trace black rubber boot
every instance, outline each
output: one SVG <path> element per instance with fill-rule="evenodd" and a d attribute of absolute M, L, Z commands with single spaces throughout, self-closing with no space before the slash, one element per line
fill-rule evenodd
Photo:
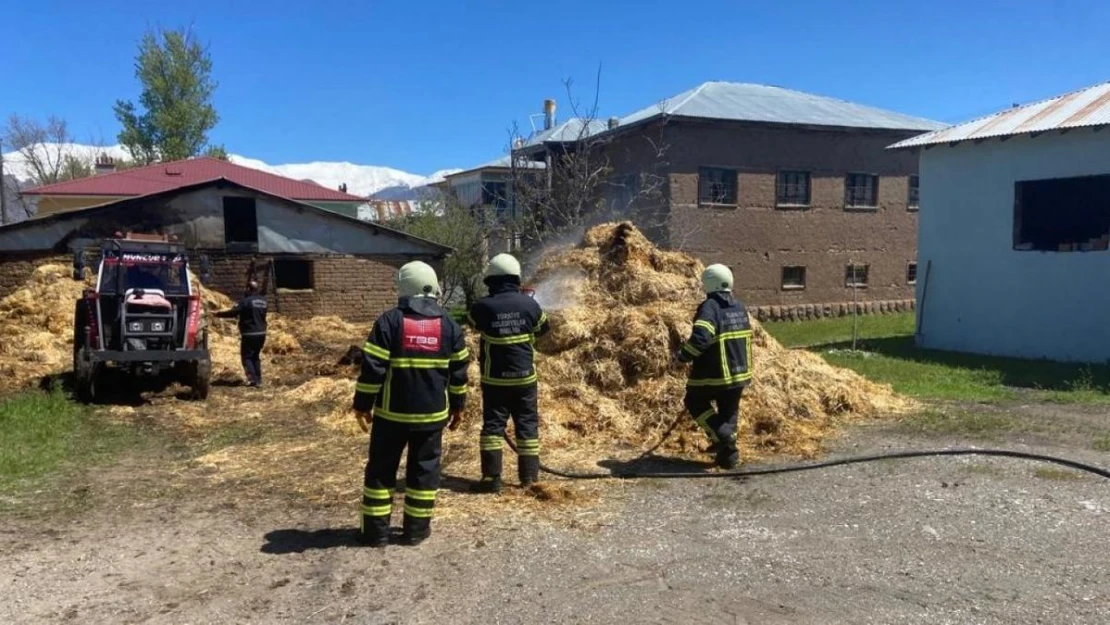
<path fill-rule="evenodd" d="M 430 519 L 426 518 L 416 518 L 406 515 L 403 521 L 402 544 L 409 546 L 415 546 L 420 544 L 429 538 L 431 534 Z"/>
<path fill-rule="evenodd" d="M 539 478 L 539 465 L 540 463 L 539 456 L 534 455 L 518 456 L 518 476 L 522 487 L 528 487 L 537 482 Z"/>
<path fill-rule="evenodd" d="M 503 452 L 499 450 L 495 451 L 489 450 L 480 452 L 482 478 L 479 483 L 472 485 L 471 491 L 478 493 L 500 493 L 502 488 Z"/>
<path fill-rule="evenodd" d="M 389 544 L 389 517 L 372 517 L 367 515 L 363 515 L 362 524 L 358 537 L 358 542 L 363 545 L 375 548 L 382 548 Z"/>
<path fill-rule="evenodd" d="M 735 469 L 740 464 L 740 459 L 736 444 L 735 436 L 731 435 L 716 446 L 716 465 L 721 468 L 727 470 Z"/>

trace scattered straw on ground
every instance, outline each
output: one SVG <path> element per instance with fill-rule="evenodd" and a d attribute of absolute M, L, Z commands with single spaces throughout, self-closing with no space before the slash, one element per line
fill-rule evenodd
<path fill-rule="evenodd" d="M 536 296 L 552 318 L 552 332 L 539 341 L 541 433 L 546 463 L 576 469 L 598 470 L 598 459 L 628 460 L 654 444 L 676 417 L 683 421 L 660 451 L 686 457 L 706 447 L 705 438 L 682 413 L 686 368 L 671 357 L 690 332 L 693 313 L 700 300 L 700 262 L 684 254 L 658 250 L 629 224 L 605 224 L 589 230 L 579 246 L 547 256 L 538 268 Z M 217 483 L 245 485 L 257 493 L 282 492 L 320 503 L 357 502 L 366 442 L 349 409 L 357 369 L 344 361 L 350 346 L 362 343 L 369 327 L 332 317 L 296 320 L 272 314 L 263 364 L 268 386 L 263 391 L 232 387 L 242 382 L 236 322 L 207 315 L 216 388 L 207 403 L 184 401 L 167 394 L 148 396 L 145 405 L 109 408 L 113 419 L 159 424 L 191 440 L 220 440 L 221 431 L 232 437 L 230 443 L 198 455 L 193 464 Z M 833 367 L 814 354 L 784 348 L 755 323 L 754 355 L 755 377 L 742 402 L 740 440 L 745 459 L 772 455 L 813 456 L 844 422 L 902 412 L 912 407 L 910 402 L 852 372 Z M 471 397 L 461 429 L 446 434 L 440 519 L 509 524 L 537 514 L 574 523 L 624 486 L 614 482 L 553 483 L 528 491 L 513 489 L 496 498 L 466 495 L 463 480 L 478 477 L 477 444 L 481 410 L 476 365 L 471 370 Z M 62 373 L 70 367 L 73 306 L 85 285 L 71 279 L 69 266 L 40 266 L 25 286 L 0 302 L 0 391 L 34 384 L 45 375 Z M 231 306 L 228 297 L 204 290 L 204 303 L 208 313 Z M 506 477 L 514 477 L 513 455 L 506 455 Z M 242 442 L 233 437 L 259 430 L 263 433 Z M 476 338 L 469 337 L 473 354 L 478 352 Z"/>

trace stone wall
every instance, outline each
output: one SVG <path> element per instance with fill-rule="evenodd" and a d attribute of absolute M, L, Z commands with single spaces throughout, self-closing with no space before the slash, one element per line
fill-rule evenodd
<path fill-rule="evenodd" d="M 294 318 L 333 315 L 353 321 L 372 321 L 382 312 L 397 304 L 394 277 L 398 267 L 410 259 L 398 257 L 296 256 L 288 258 L 312 262 L 312 289 L 298 290 L 272 289 L 269 297 L 272 309 Z M 252 258 L 259 267 L 263 267 L 267 257 L 228 254 L 208 254 L 211 265 L 208 287 L 234 299 L 242 296 Z M 49 262 L 71 266 L 72 256 L 46 253 L 36 254 L 0 255 L 0 298 L 6 297 L 27 282 L 36 267 Z M 199 258 L 191 258 L 193 272 L 200 273 Z M 91 271 L 96 271 L 96 259 L 90 255 L 87 261 Z"/>
<path fill-rule="evenodd" d="M 832 318 L 852 315 L 853 308 L 857 309 L 859 315 L 891 314 L 915 311 L 915 301 L 911 299 L 898 300 L 868 301 L 816 304 L 754 306 L 750 308 L 750 315 L 761 321 L 800 321 L 824 318 Z"/>

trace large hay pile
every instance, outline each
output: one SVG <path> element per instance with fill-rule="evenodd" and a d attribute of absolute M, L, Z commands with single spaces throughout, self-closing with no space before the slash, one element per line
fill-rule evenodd
<path fill-rule="evenodd" d="M 587 232 L 580 246 L 545 258 L 538 269 L 536 296 L 549 310 L 553 333 L 540 340 L 541 412 L 548 446 L 567 447 L 584 440 L 624 443 L 637 448 L 651 443 L 682 411 L 687 367 L 673 361 L 673 353 L 689 335 L 695 309 L 704 296 L 700 289 L 701 262 L 685 254 L 658 250 L 630 223 L 600 225 Z M 755 377 L 742 402 L 740 440 L 747 455 L 775 452 L 812 455 L 838 421 L 901 411 L 909 406 L 887 386 L 877 385 L 852 372 L 835 368 L 813 353 L 785 349 L 753 320 Z M 672 451 L 693 451 L 706 443 L 690 421 L 668 441 Z"/>
<path fill-rule="evenodd" d="M 76 304 L 85 289 L 94 285 L 95 275 L 87 275 L 85 281 L 73 280 L 71 266 L 56 264 L 45 264 L 38 267 L 23 286 L 0 301 L 0 391 L 8 391 L 37 384 L 46 376 L 63 373 L 71 369 L 74 313 Z M 280 357 L 303 351 L 314 353 L 323 350 L 331 351 L 337 341 L 346 346 L 366 330 L 333 317 L 323 317 L 300 323 L 275 314 L 271 321 L 264 353 L 278 380 L 283 377 L 299 379 L 311 375 L 335 375 L 338 369 Z M 230 308 L 234 301 L 220 293 L 206 289 L 193 276 L 193 287 L 201 292 L 209 328 L 209 343 L 213 364 L 213 377 L 217 382 L 232 383 L 242 380 L 237 327 L 235 319 L 217 319 L 211 313 Z"/>

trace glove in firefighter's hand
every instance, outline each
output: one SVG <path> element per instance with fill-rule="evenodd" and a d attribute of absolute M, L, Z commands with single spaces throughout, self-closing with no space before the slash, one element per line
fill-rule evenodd
<path fill-rule="evenodd" d="M 457 411 L 452 413 L 451 413 L 447 428 L 451 431 L 457 430 L 461 423 L 462 419 L 462 411 Z"/>
<path fill-rule="evenodd" d="M 359 411 L 355 410 L 355 417 L 359 426 L 363 432 L 369 432 L 369 425 L 373 419 L 373 411 Z"/>

